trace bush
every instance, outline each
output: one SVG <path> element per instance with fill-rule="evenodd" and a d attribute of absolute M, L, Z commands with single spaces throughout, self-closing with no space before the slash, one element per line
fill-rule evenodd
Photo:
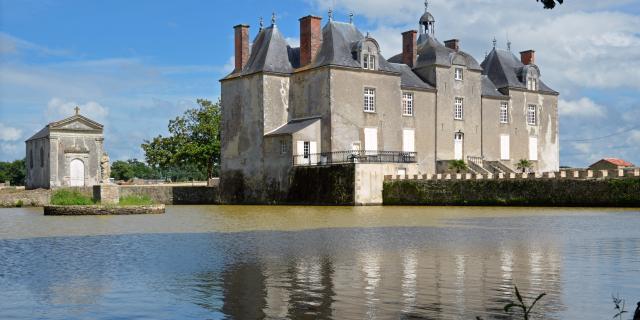
<path fill-rule="evenodd" d="M 154 203 L 152 199 L 148 196 L 144 195 L 144 196 L 131 195 L 129 196 L 125 196 L 120 198 L 119 203 L 119 205 L 153 205 Z"/>
<path fill-rule="evenodd" d="M 94 201 L 89 197 L 79 192 L 80 191 L 72 190 L 61 189 L 54 192 L 51 198 L 51 205 L 61 205 L 65 206 L 74 205 L 93 205 Z"/>

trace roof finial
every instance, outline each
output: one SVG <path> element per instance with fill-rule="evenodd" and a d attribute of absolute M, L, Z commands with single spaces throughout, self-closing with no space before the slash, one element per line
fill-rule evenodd
<path fill-rule="evenodd" d="M 425 12 L 428 12 L 428 4 L 429 6 L 428 0 L 425 0 L 424 4 L 425 6 Z"/>
<path fill-rule="evenodd" d="M 277 25 L 276 24 L 276 16 L 275 12 L 272 12 L 272 16 L 271 21 L 273 26 Z"/>
<path fill-rule="evenodd" d="M 77 106 L 73 109 L 75 110 L 75 115 L 79 115 L 80 110 L 79 106 Z"/>
<path fill-rule="evenodd" d="M 353 24 L 353 20 L 354 14 L 352 11 L 349 13 L 349 23 L 352 24 Z"/>
<path fill-rule="evenodd" d="M 260 18 L 259 16 L 259 31 L 262 31 L 264 26 L 264 23 L 262 15 Z"/>
<path fill-rule="evenodd" d="M 370 38 L 370 33 L 371 32 L 367 31 L 366 36 L 366 38 Z"/>
<path fill-rule="evenodd" d="M 329 21 L 333 21 L 333 12 L 332 8 L 329 8 L 328 13 L 328 15 Z"/>
<path fill-rule="evenodd" d="M 507 43 L 507 47 L 508 51 L 511 51 L 511 40 L 510 42 L 508 31 L 506 34 Z"/>
<path fill-rule="evenodd" d="M 493 42 L 493 48 L 495 49 L 497 45 L 497 41 L 494 35 Z"/>

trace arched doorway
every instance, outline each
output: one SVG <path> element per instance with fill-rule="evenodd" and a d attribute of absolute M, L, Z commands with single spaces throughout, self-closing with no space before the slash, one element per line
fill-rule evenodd
<path fill-rule="evenodd" d="M 85 185 L 84 176 L 85 178 L 85 170 L 83 161 L 79 159 L 73 159 L 70 163 L 70 186 L 81 186 L 81 187 Z"/>

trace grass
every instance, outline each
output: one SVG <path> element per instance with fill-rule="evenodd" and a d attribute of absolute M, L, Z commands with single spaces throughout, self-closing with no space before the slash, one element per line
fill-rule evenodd
<path fill-rule="evenodd" d="M 76 205 L 93 205 L 95 204 L 91 197 L 85 195 L 75 190 L 71 190 L 61 189 L 54 192 L 51 197 L 51 205 L 61 205 L 65 206 Z"/>
<path fill-rule="evenodd" d="M 133 195 L 129 195 L 131 196 L 125 196 L 120 198 L 119 205 L 125 206 L 130 205 L 152 205 L 155 203 L 154 202 L 150 197 L 145 195 L 141 196 Z"/>

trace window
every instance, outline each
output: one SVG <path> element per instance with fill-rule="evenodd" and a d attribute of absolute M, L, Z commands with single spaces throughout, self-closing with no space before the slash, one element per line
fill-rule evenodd
<path fill-rule="evenodd" d="M 286 154 L 288 151 L 288 146 L 287 141 L 283 139 L 283 140 L 280 141 L 280 153 L 282 154 Z"/>
<path fill-rule="evenodd" d="M 461 80 L 459 81 L 463 80 L 463 69 L 461 68 L 455 68 L 455 80 Z"/>
<path fill-rule="evenodd" d="M 413 129 L 403 129 L 403 147 L 402 151 L 405 152 L 415 152 L 415 130 Z"/>
<path fill-rule="evenodd" d="M 527 80 L 527 89 L 533 91 L 537 91 L 537 79 L 534 77 L 528 77 Z"/>
<path fill-rule="evenodd" d="M 411 93 L 404 93 L 403 91 L 402 97 L 402 101 L 403 115 L 408 116 L 413 116 L 413 94 Z"/>
<path fill-rule="evenodd" d="M 375 112 L 375 89 L 371 88 L 365 88 L 364 91 L 364 111 L 367 112 Z"/>
<path fill-rule="evenodd" d="M 454 111 L 454 119 L 457 120 L 462 120 L 463 118 L 463 98 L 455 98 Z"/>
<path fill-rule="evenodd" d="M 527 115 L 527 124 L 533 126 L 535 126 L 537 123 L 537 109 L 536 105 L 530 105 L 528 106 Z"/>
<path fill-rule="evenodd" d="M 509 122 L 508 109 L 508 102 L 502 102 L 500 108 L 500 123 L 507 123 Z"/>
<path fill-rule="evenodd" d="M 537 137 L 529 137 L 529 160 L 536 161 L 538 160 L 538 149 L 537 151 L 538 145 L 538 141 Z"/>
<path fill-rule="evenodd" d="M 41 168 L 44 167 L 44 150 L 42 146 L 40 149 L 40 166 Z"/>
<path fill-rule="evenodd" d="M 510 139 L 509 135 L 501 135 L 500 138 L 500 155 L 501 153 L 500 159 L 503 160 L 509 160 L 510 158 Z"/>
<path fill-rule="evenodd" d="M 368 53 L 364 53 L 362 58 L 363 66 L 364 69 L 375 70 L 376 68 L 376 55 L 374 54 Z"/>
<path fill-rule="evenodd" d="M 33 168 L 33 152 L 32 148 L 29 152 L 29 166 L 32 170 Z"/>
<path fill-rule="evenodd" d="M 305 159 L 309 159 L 310 153 L 310 142 L 308 141 L 304 141 L 303 148 L 303 158 Z"/>

